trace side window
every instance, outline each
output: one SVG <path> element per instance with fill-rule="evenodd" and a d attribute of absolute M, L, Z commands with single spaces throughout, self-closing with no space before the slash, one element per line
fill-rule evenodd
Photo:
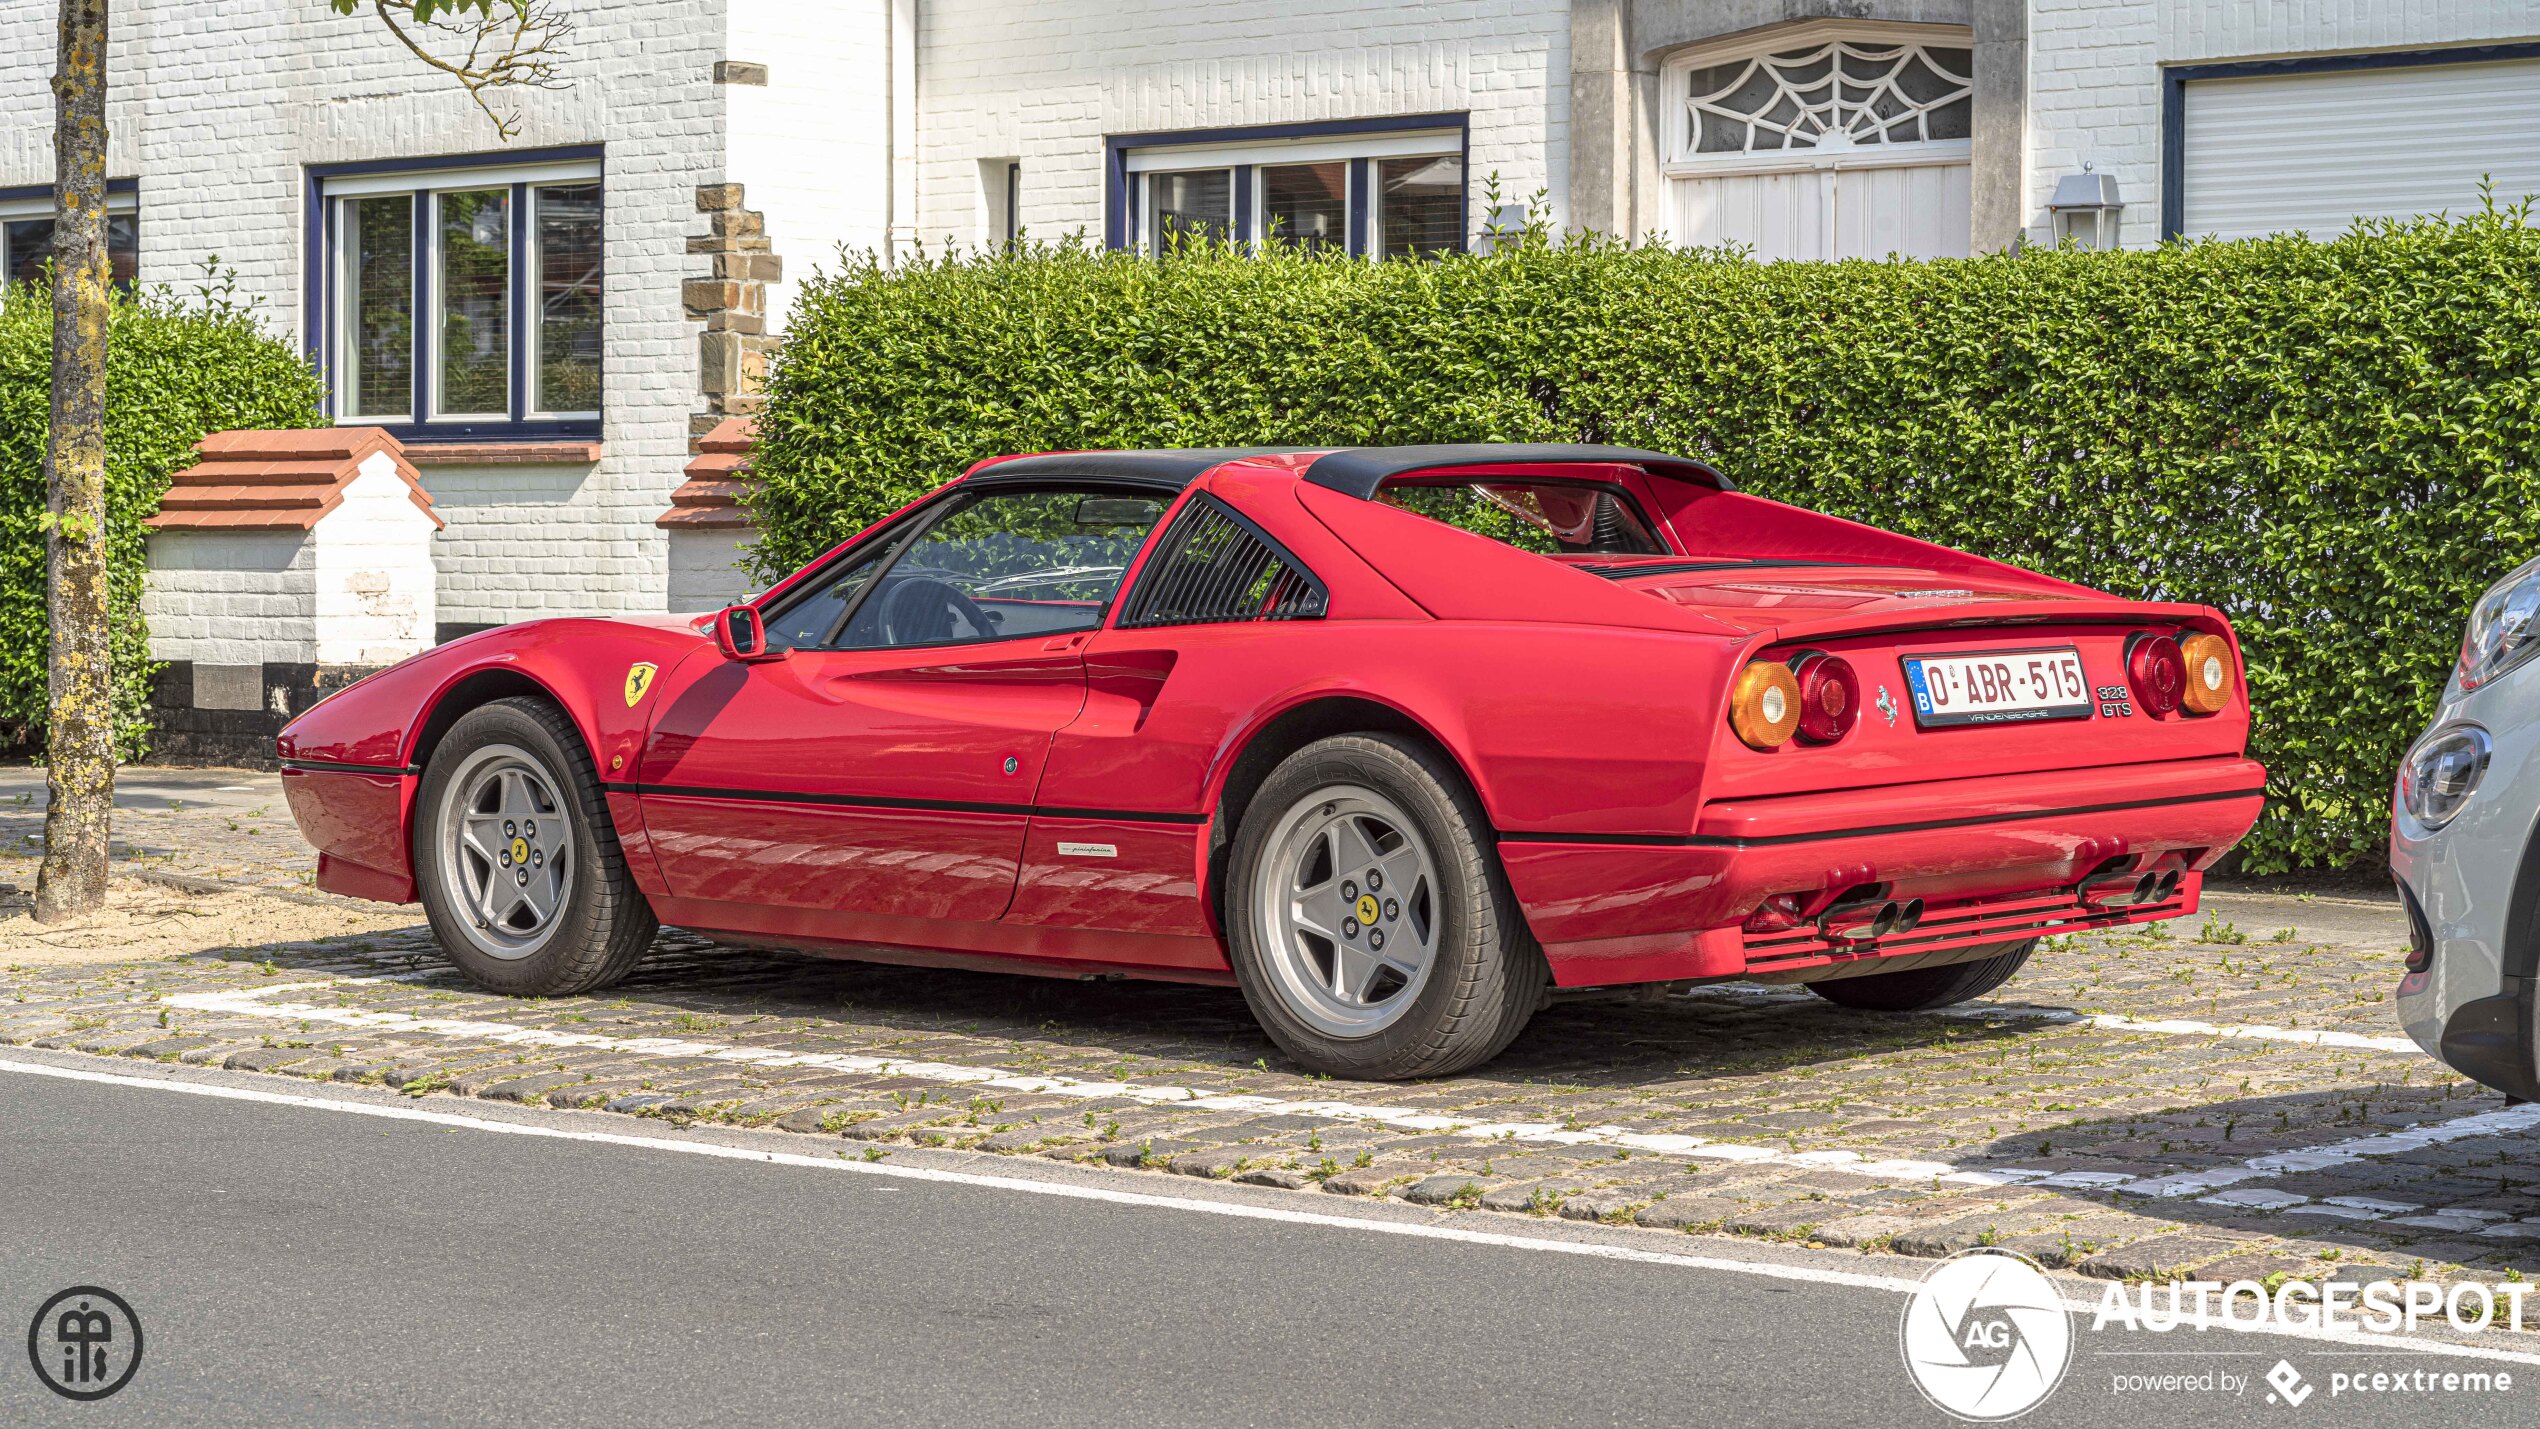
<path fill-rule="evenodd" d="M 768 648 L 810 649 L 834 643 L 840 623 L 858 595 L 906 538 L 906 529 L 877 540 L 872 547 L 847 558 L 830 570 L 820 574 L 806 591 L 795 596 L 767 620 L 766 637 Z"/>
<path fill-rule="evenodd" d="M 955 644 L 1092 630 L 1099 625 L 1129 563 L 1169 504 L 1160 497 L 1099 490 L 1061 488 L 990 492 L 970 497 L 925 528 L 855 609 L 838 646 L 858 648 Z"/>
<path fill-rule="evenodd" d="M 1321 618 L 1326 613 L 1327 595 L 1320 583 L 1267 535 L 1211 497 L 1195 496 L 1166 532 L 1119 621 L 1123 628 Z"/>

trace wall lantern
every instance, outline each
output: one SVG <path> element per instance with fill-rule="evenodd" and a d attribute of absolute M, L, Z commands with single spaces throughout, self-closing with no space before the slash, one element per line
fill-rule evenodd
<path fill-rule="evenodd" d="M 2098 250 L 2118 247 L 2120 218 L 2124 207 L 2114 176 L 2091 171 L 2086 164 L 2083 172 L 2061 176 L 2048 203 L 2052 236 L 2058 245 L 2069 239 L 2075 247 Z"/>

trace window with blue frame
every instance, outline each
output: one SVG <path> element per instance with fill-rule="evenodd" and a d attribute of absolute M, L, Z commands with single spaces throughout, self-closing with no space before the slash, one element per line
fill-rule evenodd
<path fill-rule="evenodd" d="M 1204 240 L 1252 247 L 1288 246 L 1372 257 L 1431 257 L 1465 248 L 1468 206 L 1465 115 L 1451 114 L 1232 129 L 1116 136 L 1108 139 L 1112 245 L 1150 253 L 1168 253 L 1176 244 Z"/>
<path fill-rule="evenodd" d="M 324 284 L 314 340 L 329 375 L 332 411 L 338 422 L 388 426 L 409 440 L 598 435 L 603 380 L 604 188 L 599 159 L 595 155 L 530 163 L 458 162 L 312 174 L 320 228 L 315 267 Z"/>
<path fill-rule="evenodd" d="M 48 281 L 46 265 L 51 256 L 55 224 L 54 196 L 49 186 L 28 186 L 0 189 L 0 280 L 40 284 Z M 132 178 L 110 179 L 107 185 L 107 249 L 110 283 L 129 289 L 137 284 L 139 222 L 137 184 Z"/>

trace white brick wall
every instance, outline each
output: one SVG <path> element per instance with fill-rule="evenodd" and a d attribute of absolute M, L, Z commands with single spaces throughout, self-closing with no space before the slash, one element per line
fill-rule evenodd
<path fill-rule="evenodd" d="M 669 531 L 669 610 L 676 612 L 703 612 L 721 609 L 766 586 L 742 564 L 742 551 L 755 539 L 750 532 L 718 529 L 674 528 Z"/>
<path fill-rule="evenodd" d="M 686 237 L 702 230 L 693 189 L 724 178 L 724 87 L 711 83 L 711 64 L 724 56 L 726 0 L 647 0 L 647 4 L 575 6 L 570 89 L 508 97 L 524 122 L 508 147 L 458 89 L 405 54 L 368 14 L 340 18 L 317 2 L 255 7 L 136 5 L 118 7 L 110 73 L 111 174 L 140 178 L 143 279 L 187 287 L 206 254 L 236 268 L 242 295 L 261 302 L 276 333 L 301 342 L 305 165 L 476 154 L 554 145 L 606 146 L 606 458 L 594 467 L 424 470 L 452 525 L 439 600 L 443 621 L 503 620 L 550 613 L 661 609 L 665 589 L 666 545 L 653 522 L 681 477 L 691 413 L 700 409 L 695 326 L 683 314 L 678 281 L 705 268 L 685 252 Z M 51 4 L 12 0 L 0 9 L 0 185 L 50 182 Z"/>
<path fill-rule="evenodd" d="M 1000 0 L 939 0 L 925 5 L 920 30 L 920 229 L 929 246 L 976 243 L 981 230 L 979 159 L 1019 157 L 1023 164 L 1021 215 L 1025 228 L 1048 238 L 1081 229 L 1098 243 L 1103 231 L 1102 157 L 1105 134 L 1469 110 L 1474 222 L 1482 221 L 1481 182 L 1495 170 L 1510 201 L 1548 187 L 1556 221 L 1563 210 L 1567 147 L 1568 8 L 1564 0 L 1240 0 L 1048 0 L 1025 9 Z"/>
<path fill-rule="evenodd" d="M 314 647 L 316 664 L 331 666 L 383 666 L 422 652 L 433 644 L 436 618 L 435 524 L 416 504 L 387 452 L 375 452 L 364 461 L 361 473 L 346 489 L 342 503 L 315 527 Z"/>
<path fill-rule="evenodd" d="M 266 663 L 311 664 L 318 659 L 315 622 L 317 543 L 311 531 L 161 530 L 151 534 L 143 606 L 154 659 L 224 666 L 254 666 Z"/>
<path fill-rule="evenodd" d="M 2144 5 L 2105 0 L 2031 0 L 2028 205 L 2031 236 L 2043 242 L 2048 236 L 2044 204 L 2057 179 L 2091 160 L 2099 171 L 2117 175 L 2126 204 L 2122 235 L 2129 246 L 2155 243 L 2159 234 L 2161 65 L 2366 50 L 2427 48 L 2540 37 L 2540 0 L 2161 0 Z"/>

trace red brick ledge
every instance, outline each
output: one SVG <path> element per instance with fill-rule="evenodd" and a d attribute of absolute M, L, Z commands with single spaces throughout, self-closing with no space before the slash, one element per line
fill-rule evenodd
<path fill-rule="evenodd" d="M 445 527 L 403 446 L 387 432 L 377 427 L 331 427 L 293 430 L 234 430 L 209 434 L 198 443 L 199 461 L 176 474 L 158 512 L 144 523 L 155 529 L 310 529 L 343 502 L 345 492 L 368 457 L 383 451 L 389 454 L 415 505 L 439 527 Z"/>
<path fill-rule="evenodd" d="M 754 485 L 747 468 L 755 437 L 754 418 L 730 417 L 717 425 L 699 442 L 700 452 L 684 469 L 685 482 L 673 492 L 670 508 L 655 520 L 659 528 L 685 530 L 746 530 L 755 527 L 741 503 Z"/>
<path fill-rule="evenodd" d="M 597 463 L 605 454 L 603 442 L 572 440 L 536 440 L 507 442 L 419 442 L 404 448 L 409 461 L 420 467 L 475 465 L 576 465 Z"/>

